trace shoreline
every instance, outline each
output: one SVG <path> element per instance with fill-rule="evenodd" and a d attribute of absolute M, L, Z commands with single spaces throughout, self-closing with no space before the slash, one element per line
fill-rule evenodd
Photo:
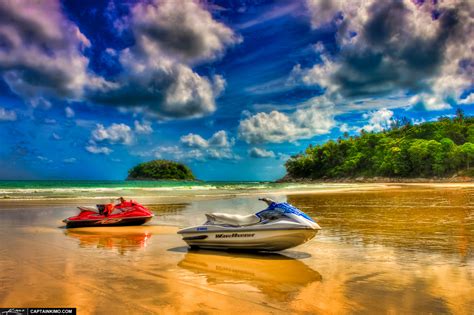
<path fill-rule="evenodd" d="M 124 196 L 128 199 L 134 199 L 145 205 L 156 204 L 183 204 L 198 201 L 252 197 L 299 195 L 306 194 L 318 194 L 349 193 L 353 192 L 364 193 L 369 192 L 402 189 L 427 189 L 474 188 L 474 182 L 375 182 L 371 183 L 363 182 L 297 182 L 302 186 L 293 187 L 250 189 L 238 190 L 218 189 L 210 191 L 206 190 L 179 191 L 174 194 L 168 192 L 158 192 L 154 195 L 146 194 L 140 194 L 140 191 L 130 191 Z M 98 196 L 75 196 L 69 197 L 52 195 L 47 197 L 43 196 L 28 196 L 16 198 L 12 197 L 6 198 L 0 198 L 0 209 L 18 209 L 22 207 L 33 207 L 49 205 L 53 206 L 97 204 L 110 202 L 111 197 L 115 199 L 116 195 L 111 190 L 110 194 L 102 194 Z"/>
<path fill-rule="evenodd" d="M 286 176 L 274 182 L 276 183 L 289 184 L 293 183 L 296 184 L 300 183 L 303 184 L 316 184 L 339 183 L 346 183 L 353 184 L 366 183 L 389 184 L 397 183 L 402 184 L 407 184 L 416 183 L 420 184 L 453 183 L 474 183 L 474 178 L 467 176 L 443 177 L 439 178 L 435 177 L 431 178 L 414 178 L 382 177 L 368 177 L 346 178 L 318 179 L 292 178 Z"/>

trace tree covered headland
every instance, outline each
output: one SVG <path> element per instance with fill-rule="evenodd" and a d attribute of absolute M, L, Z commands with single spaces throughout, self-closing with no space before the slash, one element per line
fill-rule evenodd
<path fill-rule="evenodd" d="M 471 175 L 469 169 L 474 163 L 474 117 L 465 117 L 463 111 L 458 109 L 454 118 L 440 118 L 435 122 L 427 122 L 413 126 L 408 119 L 393 120 L 389 129 L 378 133 L 369 133 L 362 130 L 359 136 L 352 137 L 346 133 L 336 141 L 331 140 L 323 144 L 314 146 L 310 145 L 304 153 L 293 156 L 286 162 L 287 177 L 294 179 L 329 179 L 378 176 L 387 177 L 447 177 L 462 171 L 466 174 Z"/>
<path fill-rule="evenodd" d="M 191 170 L 185 165 L 177 162 L 165 160 L 154 160 L 149 162 L 141 163 L 129 170 L 128 180 L 196 180 Z"/>

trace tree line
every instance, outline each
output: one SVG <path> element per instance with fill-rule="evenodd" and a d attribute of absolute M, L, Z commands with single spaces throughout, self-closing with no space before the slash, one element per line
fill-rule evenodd
<path fill-rule="evenodd" d="M 474 160 L 474 117 L 465 117 L 463 111 L 458 109 L 454 118 L 442 117 L 433 122 L 426 122 L 414 125 L 406 118 L 392 120 L 390 128 L 378 133 L 361 130 L 360 135 L 356 136 L 350 136 L 346 133 L 335 141 L 331 140 L 323 144 L 308 147 L 304 152 L 291 157 L 285 164 L 287 173 L 291 178 L 300 179 L 314 179 L 381 176 L 386 177 L 444 177 L 453 175 L 461 171 L 469 175 L 471 166 Z"/>

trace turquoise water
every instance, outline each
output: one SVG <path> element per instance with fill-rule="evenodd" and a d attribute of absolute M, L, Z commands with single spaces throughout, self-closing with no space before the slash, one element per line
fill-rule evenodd
<path fill-rule="evenodd" d="M 268 182 L 205 182 L 199 181 L 195 182 L 185 181 L 71 181 L 50 180 L 46 181 L 0 181 L 0 199 L 46 199 L 93 198 L 107 198 L 120 196 L 137 197 L 142 197 L 196 195 L 206 196 L 210 194 L 236 194 L 240 193 L 287 189 L 299 189 L 310 188 L 315 189 L 328 187 L 328 185 L 317 185 L 276 183 Z M 338 185 L 331 185 L 332 187 L 347 186 L 343 184 Z"/>
<path fill-rule="evenodd" d="M 215 182 L 193 181 L 121 181 L 107 180 L 99 181 L 95 180 L 91 181 L 81 180 L 32 180 L 12 181 L 8 180 L 6 181 L 0 181 L 0 190 L 8 190 L 55 189 L 98 189 L 103 188 L 136 189 L 159 188 L 211 188 L 236 189 L 259 188 L 284 187 L 288 185 L 286 184 L 267 182 Z"/>
<path fill-rule="evenodd" d="M 174 187 L 189 187 L 203 184 L 206 185 L 211 185 L 213 183 L 185 181 L 122 181 L 106 180 L 100 181 L 94 180 L 90 181 L 84 180 L 30 180 L 12 181 L 8 180 L 6 181 L 0 181 L 0 189 L 4 188 L 13 189 L 36 189 L 34 188 L 43 189 L 66 188 L 128 188 Z M 226 183 L 228 184 L 239 184 L 237 183 Z M 221 185 L 225 183 L 217 183 Z M 250 183 L 242 183 L 246 185 Z"/>

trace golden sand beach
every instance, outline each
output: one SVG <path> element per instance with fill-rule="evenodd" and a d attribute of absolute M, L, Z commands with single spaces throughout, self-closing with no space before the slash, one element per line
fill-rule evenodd
<path fill-rule="evenodd" d="M 173 198 L 143 195 L 145 202 L 156 216 L 148 225 L 133 227 L 90 228 L 65 229 L 61 220 L 76 213 L 73 205 L 87 200 L 56 199 L 52 202 L 41 201 L 7 200 L 0 202 L 0 305 L 8 307 L 76 307 L 79 314 L 183 314 L 187 313 L 212 314 L 286 314 L 290 313 L 315 314 L 387 313 L 394 314 L 439 313 L 472 314 L 474 304 L 474 186 L 466 184 L 419 185 L 390 184 L 377 186 L 363 185 L 340 189 L 289 191 L 285 190 L 259 191 L 281 201 L 287 200 L 316 219 L 323 229 L 313 240 L 298 247 L 277 253 L 232 253 L 204 250 L 190 251 L 176 233 L 179 227 L 202 223 L 206 212 L 250 213 L 263 208 L 254 193 L 225 195 L 220 193 L 205 197 L 189 194 L 178 202 Z"/>

